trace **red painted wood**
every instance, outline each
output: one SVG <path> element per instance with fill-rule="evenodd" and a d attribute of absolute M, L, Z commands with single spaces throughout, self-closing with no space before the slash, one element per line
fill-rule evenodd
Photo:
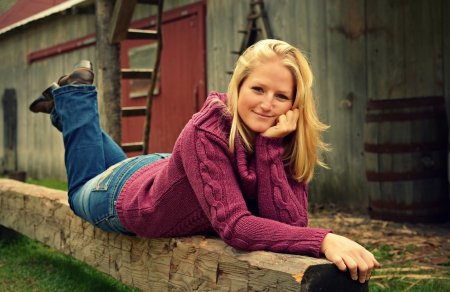
<path fill-rule="evenodd" d="M 54 46 L 41 50 L 30 53 L 27 57 L 27 61 L 30 63 L 58 55 L 66 53 L 83 48 L 90 46 L 95 45 L 96 41 L 96 34 L 90 34 L 90 35 L 75 39 L 65 43 Z"/>
<path fill-rule="evenodd" d="M 19 0 L 7 11 L 2 15 L 0 17 L 0 30 L 8 26 L 18 22 L 34 15 L 38 13 L 46 10 L 64 2 L 68 0 L 38 0 L 40 1 L 32 0 Z"/>
<path fill-rule="evenodd" d="M 205 2 L 200 2 L 163 13 L 163 49 L 161 58 L 160 83 L 160 94 L 154 97 L 152 108 L 152 114 L 149 153 L 158 152 L 172 152 L 173 146 L 179 134 L 189 120 L 202 106 L 206 98 L 206 55 L 205 32 Z M 124 117 L 122 121 L 122 143 L 138 142 L 143 140 L 144 117 Z M 130 87 L 130 80 L 122 80 L 122 103 L 124 107 L 145 105 L 145 97 L 129 99 Z M 129 68 L 128 49 L 155 41 L 128 40 L 122 42 L 121 59 L 123 68 Z M 139 28 L 155 28 L 150 24 L 156 22 L 156 16 L 133 23 L 132 27 Z M 141 153 L 128 153 L 129 157 Z"/>

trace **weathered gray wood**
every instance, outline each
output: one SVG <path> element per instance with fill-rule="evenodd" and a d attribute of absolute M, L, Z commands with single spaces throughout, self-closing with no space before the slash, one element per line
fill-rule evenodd
<path fill-rule="evenodd" d="M 310 202 L 326 203 L 330 202 L 358 207 L 366 207 L 367 189 L 363 181 L 364 173 L 356 164 L 364 165 L 364 158 L 358 150 L 362 142 L 358 126 L 354 126 L 364 113 L 361 100 L 403 98 L 412 91 L 423 96 L 440 93 L 450 100 L 449 21 L 449 1 L 394 0 L 390 1 L 370 0 L 366 1 L 264 0 L 269 19 L 275 38 L 285 40 L 301 48 L 309 58 L 316 78 L 314 89 L 319 99 L 319 116 L 332 127 L 324 137 L 334 150 L 325 157 L 332 170 L 318 170 L 310 186 Z M 28 106 L 49 84 L 71 70 L 72 66 L 82 58 L 93 61 L 99 95 L 99 109 L 102 127 L 109 133 L 120 128 L 107 129 L 109 120 L 105 112 L 116 105 L 102 99 L 121 93 L 119 87 L 104 93 L 102 80 L 113 80 L 100 76 L 115 70 L 110 63 L 97 64 L 95 47 L 92 46 L 28 64 L 26 60 L 29 53 L 70 41 L 96 32 L 95 15 L 55 15 L 0 36 L 0 59 L 1 93 L 7 88 L 16 88 L 18 98 L 18 168 L 25 170 L 31 178 L 54 178 L 65 181 L 64 149 L 60 133 L 51 126 L 47 115 L 29 113 Z M 230 76 L 223 72 L 230 71 L 238 56 L 229 53 L 238 49 L 243 36 L 237 32 L 245 27 L 250 0 L 207 0 L 206 10 L 207 44 L 207 90 L 226 92 Z M 349 16 L 356 15 L 363 3 L 365 11 L 362 16 L 367 26 L 362 36 L 355 40 L 340 41 L 340 37 L 351 36 L 361 24 L 361 19 L 350 20 Z M 132 20 L 136 20 L 156 14 L 156 5 L 137 4 Z M 164 11 L 191 4 L 198 0 L 172 0 L 165 3 Z M 3 145 L 3 130 L 0 126 L 0 159 L 5 156 Z M 354 47 L 359 47 L 366 56 L 366 61 L 355 55 Z M 353 107 L 349 108 L 349 95 L 352 91 L 354 95 Z M 349 31 L 347 22 L 339 22 L 344 17 L 352 23 Z M 401 164 L 406 162 L 399 160 L 385 163 Z M 120 117 L 120 106 L 113 116 Z M 335 15 L 340 12 L 344 6 L 343 16 Z M 366 38 L 365 44 L 361 45 L 361 38 Z M 119 78 L 117 71 L 111 76 Z M 360 96 L 365 83 L 367 87 Z"/>
<path fill-rule="evenodd" d="M 109 22 L 108 39 L 111 44 L 117 43 L 123 40 L 127 39 L 128 31 L 132 18 L 135 7 L 137 3 L 137 0 L 116 0 L 111 18 Z"/>
<path fill-rule="evenodd" d="M 323 65 L 326 69 L 325 75 L 316 77 L 324 79 L 325 93 L 320 96 L 319 107 L 322 111 L 326 108 L 325 122 L 331 125 L 331 129 L 325 133 L 324 137 L 326 142 L 331 142 L 333 153 L 327 161 L 332 171 L 321 170 L 324 175 L 317 175 L 315 180 L 311 184 L 314 190 L 311 194 L 313 200 L 339 201 L 344 205 L 363 206 L 367 204 L 366 187 L 365 177 L 355 174 L 364 172 L 363 157 L 363 126 L 366 95 L 366 71 L 365 38 L 364 3 L 358 1 L 352 2 L 352 9 L 348 9 L 348 1 L 342 0 L 326 1 L 324 8 L 325 15 L 319 16 L 319 11 L 310 17 L 320 17 L 326 23 L 325 38 L 325 48 Z M 347 153 L 347 155 L 341 155 L 337 153 Z M 351 193 L 356 195 L 347 196 Z"/>
<path fill-rule="evenodd" d="M 121 75 L 120 52 L 120 43 L 110 44 L 108 40 L 108 24 L 112 21 L 111 16 L 116 1 L 102 0 L 96 0 L 96 14 L 97 40 L 96 44 L 97 54 L 98 73 L 96 77 L 98 81 L 98 85 L 99 97 L 102 101 L 104 113 L 103 121 L 102 125 L 104 129 L 119 146 L 122 139 L 121 130 L 122 126 L 121 113 Z M 118 3 L 126 6 L 128 5 L 121 3 L 127 1 L 118 1 Z"/>
<path fill-rule="evenodd" d="M 448 206 L 447 153 L 448 149 L 447 126 L 447 121 L 442 97 L 402 99 L 369 102 L 365 124 L 365 165 L 367 178 L 369 182 L 371 212 L 369 212 L 372 218 L 394 221 L 415 223 L 419 222 L 424 223 L 443 222 L 448 220 Z"/>
<path fill-rule="evenodd" d="M 442 1 L 427 2 L 418 0 L 405 2 L 401 1 L 385 1 L 369 0 L 367 4 L 367 9 L 371 13 L 367 13 L 368 37 L 367 45 L 368 59 L 368 95 L 371 100 L 442 95 L 442 70 L 437 69 L 442 67 Z"/>
<path fill-rule="evenodd" d="M 201 236 L 174 238 L 148 239 L 137 237 L 129 237 L 107 233 L 95 228 L 72 213 L 67 203 L 66 192 L 55 190 L 0 178 L 0 224 L 64 252 L 129 285 L 145 291 L 316 291 L 368 291 L 368 283 L 362 284 L 352 280 L 347 273 L 340 272 L 333 264 L 326 260 L 294 255 L 272 253 L 263 251 L 247 252 L 237 250 L 227 245 L 218 238 Z"/>

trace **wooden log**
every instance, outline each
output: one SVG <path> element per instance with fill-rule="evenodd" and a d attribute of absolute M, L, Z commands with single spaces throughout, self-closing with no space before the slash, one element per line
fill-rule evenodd
<path fill-rule="evenodd" d="M 325 259 L 319 259 L 302 256 L 261 251 L 247 252 L 234 249 L 216 237 L 196 236 L 177 238 L 164 238 L 152 239 L 125 236 L 103 232 L 73 214 L 68 205 L 66 192 L 46 188 L 6 179 L 0 179 L 0 224 L 66 253 L 121 281 L 126 284 L 145 291 L 303 291 L 368 291 L 368 283 L 361 284 L 350 279 L 348 273 L 341 272 L 331 263 Z"/>

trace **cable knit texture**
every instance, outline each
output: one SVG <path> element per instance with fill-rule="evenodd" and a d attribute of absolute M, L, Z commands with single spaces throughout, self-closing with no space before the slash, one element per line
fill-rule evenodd
<path fill-rule="evenodd" d="M 226 94 L 211 92 L 201 111 L 194 115 L 180 135 L 176 143 L 171 157 L 146 166 L 137 171 L 125 184 L 117 202 L 117 211 L 122 224 L 130 231 L 144 237 L 167 237 L 193 235 L 214 231 L 218 233 L 224 242 L 238 249 L 245 250 L 266 250 L 319 257 L 319 248 L 323 239 L 331 230 L 307 228 L 308 219 L 307 208 L 307 186 L 291 179 L 288 170 L 284 168 L 281 158 L 283 153 L 282 139 L 257 136 L 253 155 L 248 155 L 241 143 L 237 143 L 234 155 L 229 151 L 228 138 L 231 126 L 231 117 L 225 116 L 219 103 L 210 103 L 214 99 L 219 99 L 226 103 Z"/>

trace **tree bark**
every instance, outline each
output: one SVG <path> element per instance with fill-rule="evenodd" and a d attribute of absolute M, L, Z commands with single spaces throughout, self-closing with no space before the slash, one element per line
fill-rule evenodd
<path fill-rule="evenodd" d="M 102 127 L 118 145 L 121 145 L 122 136 L 121 135 L 122 124 L 121 109 L 121 75 L 120 52 L 120 43 L 110 44 L 108 40 L 108 31 L 116 0 L 96 0 L 96 30 L 97 40 L 96 44 L 97 58 L 97 86 L 99 97 L 99 109 L 101 124 Z"/>

